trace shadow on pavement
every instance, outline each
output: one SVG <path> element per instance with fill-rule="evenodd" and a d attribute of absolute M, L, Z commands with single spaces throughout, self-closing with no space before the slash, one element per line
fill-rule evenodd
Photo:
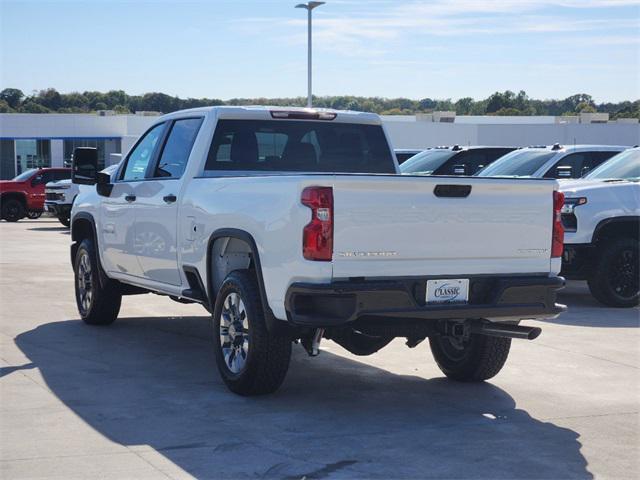
<path fill-rule="evenodd" d="M 95 430 L 117 443 L 128 446 L 148 445 L 190 474 L 200 478 L 233 478 L 247 476 L 267 478 L 323 478 L 331 476 L 369 478 L 445 477 L 452 478 L 591 478 L 575 432 L 531 417 L 526 411 L 517 408 L 508 393 L 488 383 L 466 384 L 394 373 L 323 351 L 319 358 L 308 358 L 297 345 L 286 382 L 276 395 L 257 398 L 242 398 L 229 393 L 219 378 L 214 362 L 207 316 L 173 318 L 124 318 L 107 328 L 88 327 L 78 320 L 49 323 L 17 336 L 16 344 L 39 370 L 51 391 Z"/>
<path fill-rule="evenodd" d="M 60 226 L 55 226 L 50 227 L 38 227 L 28 228 L 28 230 L 33 231 L 49 231 L 53 232 L 58 231 L 68 233 L 70 231 L 68 227 Z"/>

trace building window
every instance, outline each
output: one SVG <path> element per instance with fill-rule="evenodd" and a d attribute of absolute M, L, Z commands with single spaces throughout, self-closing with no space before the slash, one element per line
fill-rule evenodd
<path fill-rule="evenodd" d="M 50 167 L 51 163 L 51 151 L 50 140 L 18 139 L 15 143 L 16 176 L 29 169 L 35 168 Z"/>
<path fill-rule="evenodd" d="M 118 138 L 110 139 L 74 138 L 76 139 L 68 139 L 64 140 L 64 162 L 65 166 L 70 166 L 74 149 L 78 147 L 90 147 L 97 148 L 99 169 L 103 168 L 107 165 L 109 165 L 109 158 L 111 153 L 121 153 L 121 139 Z"/>

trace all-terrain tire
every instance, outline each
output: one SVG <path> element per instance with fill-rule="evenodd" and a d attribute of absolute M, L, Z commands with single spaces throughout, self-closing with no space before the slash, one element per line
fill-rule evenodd
<path fill-rule="evenodd" d="M 16 222 L 23 218 L 26 214 L 26 212 L 23 203 L 18 200 L 14 198 L 12 198 L 2 202 L 1 213 L 2 218 L 8 222 Z"/>
<path fill-rule="evenodd" d="M 109 325 L 115 321 L 120 310 L 122 294 L 119 285 L 116 281 L 103 278 L 102 284 L 100 278 L 100 268 L 97 254 L 92 239 L 84 239 L 78 247 L 74 263 L 75 291 L 78 310 L 84 322 L 91 325 Z"/>
<path fill-rule="evenodd" d="M 511 343 L 511 338 L 494 337 L 472 333 L 467 341 L 459 343 L 451 342 L 448 337 L 438 336 L 429 337 L 430 348 L 440 370 L 449 378 L 466 382 L 480 382 L 491 378 L 498 374 L 503 367 L 508 357 Z"/>
<path fill-rule="evenodd" d="M 590 277 L 587 281 L 591 293 L 597 300 L 605 305 L 618 308 L 633 307 L 639 304 L 640 296 L 639 280 L 640 242 L 632 238 L 619 238 L 607 242 L 599 248 L 598 256 Z"/>
<path fill-rule="evenodd" d="M 267 328 L 257 281 L 254 274 L 249 270 L 232 271 L 224 281 L 217 295 L 213 315 L 213 336 L 215 356 L 219 372 L 227 387 L 234 393 L 245 396 L 252 396 L 272 393 L 278 389 L 284 380 L 289 366 L 291 354 L 291 339 L 287 336 L 270 333 Z M 242 337 L 237 333 L 241 331 Z"/>

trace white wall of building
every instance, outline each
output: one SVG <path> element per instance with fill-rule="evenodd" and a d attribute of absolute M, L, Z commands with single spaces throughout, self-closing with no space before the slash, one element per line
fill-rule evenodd
<path fill-rule="evenodd" d="M 382 118 L 395 148 L 424 148 L 442 145 L 464 145 L 509 146 L 549 145 L 557 142 L 563 144 L 594 144 L 631 146 L 640 143 L 640 124 L 615 123 L 595 124 L 563 123 L 497 124 L 484 124 L 458 123 L 458 116 L 455 123 L 443 123 L 409 120 L 401 121 L 387 117 Z"/>
<path fill-rule="evenodd" d="M 564 144 L 587 144 L 632 145 L 640 143 L 640 123 L 607 123 L 601 124 L 555 123 L 555 117 L 492 117 L 457 116 L 454 123 L 443 123 L 427 121 L 417 121 L 415 116 L 382 116 L 395 148 L 423 148 L 444 145 L 498 145 L 525 146 L 535 144 L 552 144 L 556 142 Z M 116 137 L 122 139 L 122 152 L 126 153 L 138 137 L 159 118 L 152 116 L 122 115 L 101 116 L 90 114 L 0 114 L 0 138 L 52 138 L 52 162 L 55 166 L 62 160 L 61 138 L 83 138 Z"/>
<path fill-rule="evenodd" d="M 64 145 L 63 140 L 51 140 L 51 167 L 64 167 Z"/>

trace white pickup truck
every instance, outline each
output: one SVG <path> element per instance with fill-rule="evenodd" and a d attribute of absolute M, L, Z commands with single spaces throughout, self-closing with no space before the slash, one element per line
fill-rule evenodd
<path fill-rule="evenodd" d="M 357 355 L 369 355 L 401 336 L 411 348 L 428 337 L 436 361 L 446 376 L 463 381 L 481 381 L 496 375 L 505 363 L 512 338 L 535 339 L 541 329 L 517 324 L 524 319 L 554 318 L 566 308 L 556 303 L 556 291 L 564 285 L 560 272 L 563 236 L 560 214 L 562 195 L 555 180 L 540 179 L 522 180 L 398 175 L 398 166 L 378 115 L 364 113 L 275 107 L 214 107 L 177 112 L 161 117 L 135 144 L 114 174 L 97 173 L 95 149 L 77 149 L 74 155 L 73 182 L 96 186 L 81 190 L 73 206 L 71 259 L 75 273 L 76 297 L 80 315 L 88 324 L 110 324 L 117 318 L 122 295 L 154 292 L 182 302 L 200 302 L 212 313 L 213 339 L 219 372 L 231 391 L 244 395 L 271 393 L 280 386 L 288 369 L 292 342 L 300 341 L 310 355 L 317 354 L 321 338 L 329 338 Z"/>
<path fill-rule="evenodd" d="M 70 227 L 70 215 L 73 202 L 79 191 L 79 186 L 75 184 L 69 179 L 46 183 L 45 188 L 45 210 L 56 217 L 66 227 Z"/>
<path fill-rule="evenodd" d="M 603 304 L 615 307 L 632 307 L 638 305 L 640 298 L 640 148 L 633 148 L 620 153 L 593 171 L 583 179 L 570 181 L 561 181 L 561 189 L 565 196 L 565 204 L 562 210 L 562 218 L 566 234 L 562 274 L 570 279 L 587 280 L 591 293 Z"/>

